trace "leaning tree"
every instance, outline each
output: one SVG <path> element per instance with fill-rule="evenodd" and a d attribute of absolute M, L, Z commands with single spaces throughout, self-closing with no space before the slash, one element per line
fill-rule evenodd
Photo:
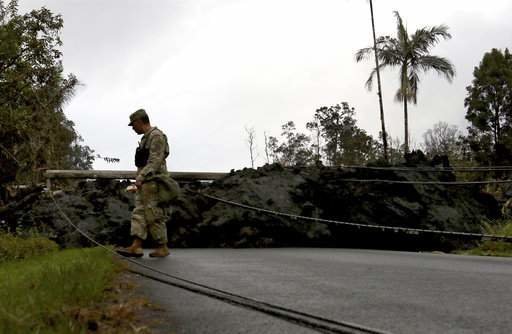
<path fill-rule="evenodd" d="M 379 60 L 377 48 L 377 41 L 375 29 L 375 23 L 373 7 L 373 0 L 368 0 L 370 8 L 370 12 L 372 28 L 373 46 L 375 65 L 376 63 L 377 87 L 378 89 L 377 94 L 379 98 L 380 117 L 381 123 L 382 140 L 383 144 L 383 150 L 384 160 L 388 162 L 388 147 L 387 134 L 385 126 L 384 111 L 382 95 L 381 79 L 380 75 L 379 64 Z"/>

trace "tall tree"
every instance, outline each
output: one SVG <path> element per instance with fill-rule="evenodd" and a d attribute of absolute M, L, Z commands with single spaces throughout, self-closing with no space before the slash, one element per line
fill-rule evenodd
<path fill-rule="evenodd" d="M 465 105 L 467 109 L 466 118 L 471 124 L 468 128 L 470 145 L 477 159 L 482 163 L 491 162 L 496 164 L 512 162 L 507 156 L 512 152 L 512 56 L 507 48 L 504 52 L 493 48 L 490 52 L 485 54 L 479 66 L 474 69 L 474 78 L 472 84 L 467 87 L 468 94 L 465 100 Z"/>
<path fill-rule="evenodd" d="M 399 78 L 400 86 L 395 96 L 396 101 L 403 102 L 404 110 L 404 144 L 405 152 L 409 152 L 408 109 L 408 102 L 417 103 L 417 94 L 420 81 L 420 73 L 433 70 L 442 75 L 451 83 L 455 73 L 454 65 L 447 59 L 442 57 L 429 55 L 431 50 L 441 39 L 450 39 L 451 35 L 448 32 L 448 27 L 444 25 L 419 28 L 414 34 L 409 35 L 401 17 L 396 10 L 394 14 L 397 21 L 397 37 L 382 36 L 377 39 L 377 52 L 380 65 L 372 70 L 369 78 L 366 83 L 367 86 L 370 91 L 373 85 L 373 81 L 378 69 L 389 67 L 399 67 Z M 374 51 L 373 47 L 368 47 L 360 50 L 356 53 L 356 61 L 358 62 L 371 56 Z"/>
<path fill-rule="evenodd" d="M 34 10 L 22 15 L 18 13 L 16 0 L 6 3 L 0 0 L 0 140 L 2 144 L 0 159 L 15 159 L 18 163 L 14 172 L 22 182 L 37 182 L 41 168 L 65 168 L 78 167 L 72 156 L 92 153 L 89 147 L 81 147 L 79 137 L 74 128 L 74 124 L 65 117 L 62 106 L 72 97 L 78 82 L 75 76 L 71 74 L 66 77 L 63 73 L 60 32 L 63 25 L 62 17 L 45 8 Z M 89 166 L 92 156 L 88 155 L 85 161 L 80 162 L 81 166 Z"/>

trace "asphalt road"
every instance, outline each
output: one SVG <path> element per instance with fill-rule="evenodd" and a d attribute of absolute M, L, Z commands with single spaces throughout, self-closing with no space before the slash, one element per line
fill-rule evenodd
<path fill-rule="evenodd" d="M 146 257 L 139 261 L 168 273 L 214 287 L 253 298 L 321 316 L 362 325 L 395 333 L 499 333 L 512 334 L 512 259 L 463 256 L 439 254 L 337 249 L 289 249 L 185 249 L 173 250 L 172 255 L 164 259 L 150 259 Z M 264 314 L 238 307 L 140 277 L 141 288 L 147 296 L 165 310 L 161 333 L 314 333 L 314 331 Z"/>

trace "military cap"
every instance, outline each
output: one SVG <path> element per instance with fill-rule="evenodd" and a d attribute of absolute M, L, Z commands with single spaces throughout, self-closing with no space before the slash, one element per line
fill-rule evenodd
<path fill-rule="evenodd" d="M 147 119 L 149 118 L 145 110 L 143 109 L 138 109 L 130 115 L 130 122 L 127 126 L 131 126 L 134 121 L 140 119 Z"/>

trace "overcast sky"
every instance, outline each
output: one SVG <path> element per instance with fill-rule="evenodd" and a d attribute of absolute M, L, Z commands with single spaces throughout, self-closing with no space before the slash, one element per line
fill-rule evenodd
<path fill-rule="evenodd" d="M 301 131 L 318 108 L 346 101 L 355 108 L 359 126 L 376 137 L 380 128 L 377 92 L 368 92 L 364 86 L 372 66 L 372 61 L 355 63 L 355 51 L 372 44 L 368 1 L 364 0 L 48 0 L 20 0 L 20 9 L 24 11 L 44 6 L 64 17 L 64 28 L 62 34 L 65 72 L 75 74 L 83 84 L 64 110 L 88 145 L 103 156 L 121 158 L 121 163 L 112 165 L 98 160 L 94 165 L 95 169 L 133 169 L 133 154 L 139 138 L 127 125 L 129 114 L 139 108 L 148 110 L 152 123 L 167 133 L 172 148 L 168 164 L 172 171 L 228 171 L 250 165 L 244 127 L 255 127 L 259 151 L 258 165 L 264 164 L 263 133 L 279 136 L 282 123 L 293 120 Z M 410 108 L 410 126 L 413 142 L 420 143 L 424 132 L 439 120 L 465 128 L 464 89 L 471 83 L 473 69 L 490 49 L 512 47 L 512 2 L 508 0 L 477 1 L 433 0 L 374 0 L 377 35 L 395 35 L 396 27 L 393 11 L 399 10 L 410 32 L 427 25 L 448 24 L 453 39 L 441 42 L 432 53 L 449 58 L 456 67 L 457 75 L 452 84 L 432 73 L 422 77 L 417 106 Z M 394 102 L 393 97 L 398 87 L 397 72 L 390 71 L 383 74 L 383 89 L 386 126 L 391 135 L 403 139 L 403 112 L 401 104 Z"/>

